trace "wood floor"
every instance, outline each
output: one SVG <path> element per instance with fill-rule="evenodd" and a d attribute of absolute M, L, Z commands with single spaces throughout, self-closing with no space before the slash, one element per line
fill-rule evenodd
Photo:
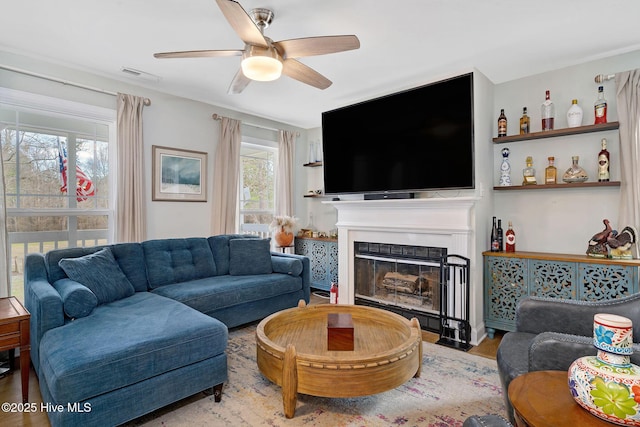
<path fill-rule="evenodd" d="M 47 417 L 46 412 L 40 410 L 40 406 L 42 402 L 39 387 L 35 373 L 31 367 L 29 393 L 30 403 L 35 403 L 38 410 L 35 412 L 0 412 L 0 425 L 6 426 L 23 427 L 45 427 L 50 425 Z M 0 403 L 21 403 L 21 388 L 20 371 L 17 370 L 4 376 L 0 376 Z M 494 359 L 501 336 L 497 335 L 492 339 L 487 338 L 478 345 L 469 350 L 468 353 Z M 435 343 L 439 338 L 438 334 L 423 331 L 423 340 L 427 342 Z M 324 299 L 312 296 L 310 304 L 328 303 Z M 14 366 L 19 367 L 20 365 L 17 360 Z"/>

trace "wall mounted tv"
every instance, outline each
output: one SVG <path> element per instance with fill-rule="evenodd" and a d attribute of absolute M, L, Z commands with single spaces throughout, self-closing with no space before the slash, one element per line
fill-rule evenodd
<path fill-rule="evenodd" d="M 325 194 L 362 193 L 380 197 L 387 193 L 412 193 L 422 191 L 452 189 L 474 189 L 474 177 L 473 74 L 471 73 L 322 113 L 322 136 Z"/>

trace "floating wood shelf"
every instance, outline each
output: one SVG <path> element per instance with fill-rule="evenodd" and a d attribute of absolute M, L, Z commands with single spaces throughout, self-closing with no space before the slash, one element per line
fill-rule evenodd
<path fill-rule="evenodd" d="M 535 132 L 527 134 L 493 138 L 493 142 L 497 144 L 514 142 L 547 138 L 573 135 L 611 130 L 619 129 L 619 121 L 600 124 L 583 126 L 572 128 L 561 129 L 539 132 Z"/>
<path fill-rule="evenodd" d="M 304 164 L 303 163 L 303 167 L 318 167 L 323 165 L 322 161 L 315 161 L 317 162 L 312 162 Z"/>
<path fill-rule="evenodd" d="M 520 185 L 516 186 L 496 186 L 492 188 L 495 190 L 533 190 L 556 189 L 581 188 L 592 187 L 618 187 L 622 184 L 618 181 L 609 181 L 605 182 L 594 182 L 572 183 L 547 184 L 529 185 L 524 186 Z"/>

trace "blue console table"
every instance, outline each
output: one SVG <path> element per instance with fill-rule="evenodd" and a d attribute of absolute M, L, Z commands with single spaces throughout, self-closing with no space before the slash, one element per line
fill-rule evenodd
<path fill-rule="evenodd" d="M 594 258 L 583 255 L 573 255 L 533 252 L 484 252 L 484 319 L 488 336 L 492 339 L 496 330 L 511 331 L 515 330 L 515 320 L 516 308 L 519 300 L 527 296 L 534 296 L 591 301 L 613 299 L 639 292 L 638 284 L 640 260 L 619 260 Z"/>
<path fill-rule="evenodd" d="M 306 256 L 310 259 L 311 269 L 311 287 L 317 289 L 329 291 L 331 282 L 338 282 L 338 246 L 337 239 L 301 237 L 295 237 L 295 253 Z"/>

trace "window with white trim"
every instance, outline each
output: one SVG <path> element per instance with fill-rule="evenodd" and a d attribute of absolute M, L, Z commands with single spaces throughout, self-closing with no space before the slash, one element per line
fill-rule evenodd
<path fill-rule="evenodd" d="M 256 234 L 265 237 L 269 232 L 268 228 L 275 213 L 275 173 L 277 165 L 277 148 L 275 142 L 252 140 L 252 142 L 242 142 L 240 155 L 239 214 L 240 233 Z"/>
<path fill-rule="evenodd" d="M 52 249 L 69 247 L 94 246 L 111 242 L 113 234 L 112 179 L 110 172 L 110 159 L 114 158 L 111 142 L 115 133 L 115 121 L 111 122 L 88 117 L 82 117 L 76 112 L 72 113 L 9 105 L 0 102 L 0 141 L 2 152 L 7 208 L 7 226 L 11 267 L 11 286 L 9 293 L 23 300 L 23 269 L 24 259 L 28 253 L 37 252 L 44 253 Z"/>

